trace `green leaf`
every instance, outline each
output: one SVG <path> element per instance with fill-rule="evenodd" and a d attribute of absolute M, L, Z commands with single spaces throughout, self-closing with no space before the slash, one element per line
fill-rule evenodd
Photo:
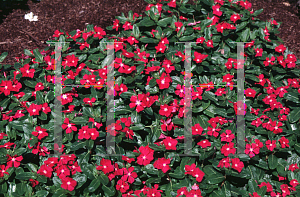
<path fill-rule="evenodd" d="M 247 27 L 245 26 L 249 23 L 247 22 L 243 22 L 239 24 L 236 26 L 236 32 L 240 31 L 241 30 L 245 27 Z"/>
<path fill-rule="evenodd" d="M 106 197 L 107 196 L 114 196 L 116 192 L 115 188 L 113 187 L 115 186 L 107 187 L 106 185 L 102 185 L 102 189 L 104 192 Z"/>
<path fill-rule="evenodd" d="M 81 173 L 77 173 L 72 177 L 76 182 L 77 180 L 77 184 L 76 189 L 79 189 L 85 182 L 86 184 L 87 178 L 87 176 L 85 174 Z"/>
<path fill-rule="evenodd" d="M 4 99 L 0 102 L 0 106 L 4 108 L 2 109 L 5 110 L 10 100 L 10 98 L 6 98 Z"/>
<path fill-rule="evenodd" d="M 139 41 L 143 43 L 158 43 L 159 41 L 159 40 L 152 38 L 145 37 L 141 37 L 140 39 L 139 37 Z"/>
<path fill-rule="evenodd" d="M 37 62 L 42 63 L 43 61 L 43 57 L 39 51 L 38 49 L 34 49 L 33 52 L 36 59 L 34 60 Z"/>
<path fill-rule="evenodd" d="M 148 115 L 152 116 L 153 115 L 153 111 L 151 107 L 149 108 L 145 108 L 144 110 Z"/>
<path fill-rule="evenodd" d="M 23 180 L 36 179 L 37 178 L 35 174 L 31 172 L 23 172 L 18 174 L 17 174 L 15 178 L 18 179 Z"/>
<path fill-rule="evenodd" d="M 250 30 L 251 29 L 247 28 L 241 33 L 240 37 L 241 35 L 241 40 L 242 42 L 246 42 L 249 38 L 250 34 Z"/>
<path fill-rule="evenodd" d="M 36 196 L 39 197 L 45 197 L 50 193 L 48 191 L 44 190 L 40 190 L 36 192 Z"/>
<path fill-rule="evenodd" d="M 278 158 L 274 155 L 273 154 L 269 156 L 268 159 L 269 168 L 271 169 L 275 169 L 277 166 L 278 162 Z"/>
<path fill-rule="evenodd" d="M 28 80 L 24 81 L 24 84 L 29 87 L 34 88 L 35 88 L 35 87 L 37 83 L 37 82 L 31 80 Z"/>
<path fill-rule="evenodd" d="M 158 25 L 164 27 L 165 27 L 169 24 L 171 23 L 172 19 L 171 17 L 167 17 L 165 18 L 164 18 L 158 21 L 157 24 Z"/>
<path fill-rule="evenodd" d="M 267 191 L 267 186 L 264 186 L 260 188 L 257 193 L 259 196 L 265 196 L 265 194 Z"/>
<path fill-rule="evenodd" d="M 143 26 L 148 27 L 156 25 L 156 23 L 148 17 L 144 17 L 143 20 L 141 20 L 138 24 L 137 22 L 137 26 Z"/>
<path fill-rule="evenodd" d="M 83 141 L 76 142 L 78 141 L 74 142 L 73 142 L 70 148 L 71 151 L 75 151 L 79 149 L 84 147 L 86 144 L 86 143 L 87 142 Z"/>
<path fill-rule="evenodd" d="M 203 95 L 204 96 L 209 99 L 215 102 L 218 102 L 218 100 L 213 92 L 207 91 L 205 91 Z"/>
<path fill-rule="evenodd" d="M 107 185 L 109 183 L 109 179 L 105 174 L 101 174 L 98 178 L 99 182 L 100 182 L 104 185 Z"/>
<path fill-rule="evenodd" d="M 36 100 L 38 105 L 40 105 L 44 103 L 45 103 L 43 97 L 42 92 L 41 91 L 37 91 L 36 94 Z"/>
<path fill-rule="evenodd" d="M 290 112 L 288 116 L 289 121 L 290 123 L 294 123 L 298 121 L 299 121 L 300 117 L 300 107 L 296 107 L 298 108 L 294 108 L 293 111 Z"/>
<path fill-rule="evenodd" d="M 299 94 L 291 92 L 286 93 L 284 94 L 284 98 L 295 103 L 300 103 L 299 100 L 299 95 L 298 97 Z"/>
<path fill-rule="evenodd" d="M 94 144 L 94 140 L 87 140 L 86 143 L 87 150 L 88 148 L 89 150 L 93 148 Z"/>
<path fill-rule="evenodd" d="M 263 8 L 258 10 L 257 10 L 251 15 L 253 16 L 257 16 L 263 12 Z"/>
<path fill-rule="evenodd" d="M 135 23 L 133 26 L 133 34 L 135 38 L 139 38 L 140 32 L 139 28 Z"/>
<path fill-rule="evenodd" d="M 77 124 L 75 125 L 87 124 L 88 122 L 88 120 L 86 118 L 82 117 L 75 117 L 73 121 L 72 119 L 72 123 Z"/>
<path fill-rule="evenodd" d="M 218 175 L 208 176 L 207 180 L 208 178 L 208 183 L 211 184 L 217 184 L 222 182 L 225 178 L 222 174 L 216 174 Z"/>
<path fill-rule="evenodd" d="M 4 61 L 4 60 L 8 54 L 8 52 L 3 52 L 0 57 L 0 62 Z"/>
<path fill-rule="evenodd" d="M 138 124 L 134 124 L 136 125 L 130 127 L 130 129 L 135 130 L 133 131 L 138 130 L 144 130 L 145 128 L 145 126 L 143 124 L 139 123 Z"/>
<path fill-rule="evenodd" d="M 92 181 L 88 187 L 88 191 L 90 192 L 94 192 L 100 185 L 101 183 L 99 179 L 98 178 L 93 180 Z"/>

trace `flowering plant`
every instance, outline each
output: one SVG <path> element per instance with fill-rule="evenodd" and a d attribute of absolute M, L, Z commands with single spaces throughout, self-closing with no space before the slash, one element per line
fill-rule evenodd
<path fill-rule="evenodd" d="M 129 12 L 127 18 L 123 12 L 106 30 L 116 30 L 118 35 L 107 35 L 103 28 L 88 24 L 86 29 L 67 32 L 56 30 L 53 36 L 55 41 L 68 42 L 61 45 L 62 57 L 61 69 L 62 95 L 55 95 L 55 53 L 53 44 L 41 51 L 24 49 L 25 57 L 19 58 L 15 65 L 1 65 L 0 92 L 1 119 L 0 124 L 0 193 L 7 196 L 113 196 L 131 197 L 170 196 L 174 197 L 227 196 L 280 196 L 299 195 L 299 166 L 300 142 L 299 138 L 300 100 L 299 70 L 294 69 L 299 60 L 282 44 L 276 35 L 280 24 L 273 20 L 263 22 L 255 18 L 263 10 L 249 11 L 251 4 L 247 1 L 217 0 L 201 0 L 192 5 L 186 0 L 151 1 L 145 0 L 149 3 L 144 14 Z M 54 126 L 54 99 L 60 100 L 62 108 L 62 145 L 55 143 Z M 245 117 L 245 140 L 244 154 L 237 154 L 237 114 Z M 188 104 L 192 107 L 191 143 L 191 155 L 185 155 L 185 120 Z M 245 101 L 237 101 L 236 77 L 239 68 L 245 69 Z M 186 103 L 185 61 L 191 63 L 191 103 Z M 108 112 L 107 98 L 114 94 L 115 123 L 111 124 L 106 121 Z M 106 155 L 106 145 L 109 135 L 115 136 L 115 155 Z M 237 48 L 234 42 L 246 42 L 243 54 L 237 54 Z M 185 47 L 178 42 L 192 42 L 190 54 L 186 54 Z M 115 82 L 108 80 L 108 71 L 113 66 Z M 113 47 L 106 42 L 113 42 L 114 60 L 107 51 Z M 244 64 L 236 59 L 237 55 L 245 56 Z M 60 156 L 50 156 L 55 151 L 61 152 Z M 8 53 L 3 53 L 0 57 L 1 62 Z"/>

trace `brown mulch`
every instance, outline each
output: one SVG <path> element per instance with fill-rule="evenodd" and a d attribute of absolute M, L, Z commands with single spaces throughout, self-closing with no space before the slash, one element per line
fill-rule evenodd
<path fill-rule="evenodd" d="M 102 27 L 109 34 L 116 34 L 116 31 L 109 31 L 104 28 L 111 26 L 115 17 L 123 12 L 126 16 L 130 10 L 139 14 L 144 13 L 147 3 L 143 0 L 67 0 L 43 0 L 39 3 L 34 3 L 30 0 L 28 2 L 29 10 L 17 9 L 10 13 L 0 26 L 0 54 L 6 51 L 9 53 L 7 57 L 2 63 L 5 64 L 14 64 L 16 61 L 15 57 L 19 57 L 24 53 L 24 49 L 34 50 L 35 48 L 44 49 L 47 45 L 43 42 L 52 39 L 53 31 L 62 29 L 68 32 L 78 29 L 83 30 L 87 24 L 93 24 Z M 289 50 L 295 53 L 297 58 L 300 59 L 300 19 L 297 15 L 299 10 L 295 7 L 296 3 L 291 0 L 274 0 L 249 0 L 252 4 L 254 10 L 264 8 L 263 13 L 256 18 L 265 21 L 273 17 L 278 22 L 283 22 L 279 29 L 281 33 L 277 35 L 282 39 Z M 38 16 L 38 21 L 34 22 L 24 19 L 24 15 L 29 12 L 33 12 L 33 14 Z M 188 1 L 192 3 L 192 0 Z"/>

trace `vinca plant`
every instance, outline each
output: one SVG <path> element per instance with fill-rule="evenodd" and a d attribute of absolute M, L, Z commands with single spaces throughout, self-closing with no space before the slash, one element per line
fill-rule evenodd
<path fill-rule="evenodd" d="M 47 48 L 41 51 L 24 49 L 24 53 L 14 65 L 0 65 L 0 190 L 1 196 L 61 197 L 66 196 L 93 197 L 179 197 L 286 196 L 300 196 L 299 156 L 300 152 L 300 100 L 299 70 L 295 69 L 300 62 L 276 35 L 281 23 L 274 20 L 262 21 L 256 18 L 263 10 L 251 10 L 251 2 L 239 0 L 197 0 L 190 4 L 185 0 L 146 0 L 148 5 L 142 14 L 130 12 L 116 17 L 111 26 L 105 27 L 89 24 L 85 29 L 68 32 L 56 30 Z M 239 70 L 243 70 L 242 100 L 238 99 Z M 244 130 L 238 130 L 238 116 L 242 116 Z M 238 144 L 243 144 L 242 153 L 238 153 Z M 108 35 L 105 30 L 114 30 L 116 34 Z M 243 50 L 238 50 L 238 43 L 242 43 Z M 0 57 L 1 63 L 6 56 L 4 52 Z M 243 138 L 237 139 L 240 134 Z M 191 122 L 187 124 L 190 116 Z"/>

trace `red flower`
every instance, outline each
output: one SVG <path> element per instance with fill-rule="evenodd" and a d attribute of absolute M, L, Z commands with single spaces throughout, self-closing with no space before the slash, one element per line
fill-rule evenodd
<path fill-rule="evenodd" d="M 48 133 L 46 132 L 47 130 L 42 128 L 39 126 L 37 126 L 36 129 L 36 131 L 34 131 L 33 130 L 32 135 L 37 136 L 38 136 L 38 139 L 41 140 L 43 138 L 48 136 Z"/>
<path fill-rule="evenodd" d="M 273 56 L 272 55 L 271 59 L 268 57 L 265 58 L 267 59 L 263 62 L 265 67 L 268 66 L 270 65 L 268 64 L 274 65 L 274 63 L 270 61 L 275 61 L 275 57 Z"/>
<path fill-rule="evenodd" d="M 166 150 L 176 150 L 176 146 L 178 142 L 176 139 L 172 139 L 171 137 L 168 137 L 164 139 L 163 142 L 166 148 Z"/>
<path fill-rule="evenodd" d="M 146 106 L 142 101 L 143 100 L 145 95 L 144 94 L 140 94 L 137 96 L 132 95 L 130 101 L 132 102 L 129 104 L 130 108 L 132 108 L 136 107 L 136 111 L 138 112 L 143 111 Z"/>
<path fill-rule="evenodd" d="M 172 121 L 171 123 L 171 118 L 166 121 L 162 119 L 161 118 L 161 123 L 164 123 L 161 125 L 161 129 L 164 131 L 171 131 L 174 125 Z"/>
<path fill-rule="evenodd" d="M 160 158 L 156 160 L 153 165 L 155 168 L 160 169 L 165 173 L 169 170 L 171 170 L 170 166 L 169 168 L 170 161 L 169 157 L 168 159 L 162 158 Z"/>
<path fill-rule="evenodd" d="M 37 115 L 39 115 L 40 109 L 41 111 L 41 106 L 39 105 L 35 105 L 37 104 L 32 103 L 29 108 L 27 108 L 28 113 L 29 111 L 30 116 Z"/>
<path fill-rule="evenodd" d="M 31 181 L 32 187 L 34 187 L 39 184 L 39 181 L 33 179 L 29 179 L 30 183 Z"/>
<path fill-rule="evenodd" d="M 285 49 L 286 51 L 286 46 L 285 48 L 283 44 L 278 45 L 280 46 L 275 47 L 275 51 L 279 53 L 282 53 L 283 56 Z"/>
<path fill-rule="evenodd" d="M 216 25 L 217 32 L 219 32 L 223 33 L 224 29 L 228 29 L 228 24 L 225 22 L 223 22 Z"/>
<path fill-rule="evenodd" d="M 90 135 L 88 126 L 83 126 L 80 130 L 79 128 L 78 139 L 90 139 L 91 136 Z"/>
<path fill-rule="evenodd" d="M 72 170 L 71 171 L 72 175 L 76 174 L 76 172 L 82 172 L 81 167 L 80 169 L 80 165 L 79 167 L 77 160 L 74 164 L 74 161 L 69 161 L 69 164 L 72 165 L 68 167 Z"/>
<path fill-rule="evenodd" d="M 228 156 L 230 154 L 235 154 L 236 150 L 234 147 L 234 143 L 232 142 L 231 142 L 228 144 L 223 145 L 221 149 L 221 153 L 225 156 Z"/>
<path fill-rule="evenodd" d="M 290 181 L 290 185 L 293 185 L 291 186 L 295 187 L 300 184 L 299 183 L 297 180 L 297 179 L 293 179 Z"/>
<path fill-rule="evenodd" d="M 217 4 L 218 5 L 212 6 L 213 12 L 214 15 L 221 16 L 222 15 L 222 11 L 220 11 L 221 6 Z"/>
<path fill-rule="evenodd" d="M 138 173 L 134 172 L 133 173 L 134 167 L 129 167 L 127 171 L 127 168 L 124 168 L 123 171 L 124 175 L 120 178 L 124 181 L 127 181 L 132 184 L 135 180 L 137 178 L 137 174 Z"/>
<path fill-rule="evenodd" d="M 96 98 L 93 97 L 92 99 L 88 98 L 84 98 L 83 101 L 85 104 L 89 104 L 92 108 L 94 102 L 96 101 Z"/>
<path fill-rule="evenodd" d="M 183 23 L 181 22 L 176 22 L 174 23 L 176 28 L 176 32 L 178 32 L 181 28 L 183 25 Z"/>
<path fill-rule="evenodd" d="M 219 163 L 217 167 L 219 167 L 224 168 L 222 167 L 229 168 L 230 166 L 230 159 L 228 156 L 227 158 L 223 158 Z"/>
<path fill-rule="evenodd" d="M 267 182 L 263 182 L 260 184 L 258 184 L 259 188 L 263 187 L 264 186 L 268 187 L 267 188 L 267 192 L 272 192 L 273 190 L 272 186 L 269 182 L 265 183 Z"/>
<path fill-rule="evenodd" d="M 3 145 L 0 145 L 0 148 L 4 148 L 8 149 L 12 148 L 9 146 L 15 145 L 15 143 L 7 142 Z M 4 135 L 7 136 L 7 134 Z"/>
<path fill-rule="evenodd" d="M 185 172 L 186 170 L 185 174 L 187 174 L 192 175 L 192 174 L 196 168 L 196 164 L 195 163 L 191 164 L 189 167 L 189 165 L 185 165 Z"/>
<path fill-rule="evenodd" d="M 159 114 L 163 116 L 170 117 L 171 113 L 172 113 L 173 107 L 171 106 L 169 106 L 166 104 L 160 106 Z"/>
<path fill-rule="evenodd" d="M 74 123 L 70 123 L 69 118 L 67 118 L 64 120 L 64 124 L 62 126 L 63 129 L 66 129 L 66 133 L 72 133 L 72 131 L 77 131 L 77 127 L 73 125 L 76 125 Z"/>
<path fill-rule="evenodd" d="M 197 143 L 197 145 L 201 146 L 202 148 L 206 148 L 211 146 L 211 143 L 206 139 L 204 140 L 203 140 Z"/>
<path fill-rule="evenodd" d="M 97 138 L 98 136 L 99 138 L 99 132 L 95 129 L 97 128 L 90 128 L 92 129 L 88 129 L 89 135 L 90 135 L 92 140 L 96 140 Z"/>
<path fill-rule="evenodd" d="M 131 29 L 133 29 L 133 27 L 130 22 L 126 21 L 124 25 L 121 27 L 123 27 L 125 31 Z"/>
<path fill-rule="evenodd" d="M 255 49 L 254 47 L 254 50 L 256 53 L 255 57 L 260 56 L 261 58 L 263 51 L 263 49 L 261 48 L 257 48 Z"/>
<path fill-rule="evenodd" d="M 8 171 L 7 173 L 6 171 L 10 168 L 7 164 L 7 166 L 3 165 L 0 165 L 0 177 L 4 177 L 4 174 L 8 174 L 9 175 Z"/>
<path fill-rule="evenodd" d="M 230 18 L 231 21 L 235 23 L 236 23 L 236 21 L 241 19 L 239 14 L 232 14 Z"/>
<path fill-rule="evenodd" d="M 20 67 L 21 74 L 22 72 L 22 77 L 28 77 L 33 78 L 34 76 L 35 69 L 30 69 L 30 65 L 29 64 L 25 64 L 21 69 Z"/>
<path fill-rule="evenodd" d="M 181 197 L 179 196 L 187 195 L 188 192 L 187 187 L 181 187 L 181 188 L 177 190 L 177 196 L 175 197 Z"/>
<path fill-rule="evenodd" d="M 171 81 L 172 83 L 172 78 L 168 75 L 170 74 L 163 73 L 160 78 L 161 79 L 156 79 L 157 84 L 159 85 L 159 89 L 165 89 L 169 88 Z"/>
<path fill-rule="evenodd" d="M 63 94 L 61 95 L 61 99 L 62 105 L 64 105 L 70 103 L 73 101 L 73 98 L 71 94 L 69 93 L 65 93 L 67 94 Z"/>
<path fill-rule="evenodd" d="M 201 135 L 203 131 L 203 129 L 200 125 L 199 123 L 197 124 L 195 124 L 192 128 L 192 135 Z"/>
<path fill-rule="evenodd" d="M 247 88 L 245 91 L 245 95 L 248 97 L 252 97 L 255 98 L 256 91 L 250 88 Z"/>
<path fill-rule="evenodd" d="M 99 170 L 103 171 L 105 174 L 109 173 L 114 171 L 114 167 L 111 162 L 111 160 L 102 158 L 101 162 L 100 160 L 100 164 L 99 167 L 96 163 L 96 169 Z"/>
<path fill-rule="evenodd" d="M 197 168 L 192 172 L 192 176 L 195 177 L 196 177 L 196 181 L 201 182 L 202 181 L 205 174 L 205 173 L 198 168 Z"/>
<path fill-rule="evenodd" d="M 213 48 L 214 47 L 213 44 L 213 40 L 208 40 L 206 43 L 207 47 L 209 47 Z"/>
<path fill-rule="evenodd" d="M 76 67 L 77 64 L 79 60 L 78 56 L 77 58 L 74 54 L 70 55 L 69 55 L 65 57 L 65 61 L 62 61 L 62 66 L 64 66 L 64 70 L 66 66 L 71 67 L 71 66 Z"/>
<path fill-rule="evenodd" d="M 70 172 L 69 168 L 65 165 L 60 165 L 57 169 L 56 171 L 57 175 L 60 179 L 63 179 L 67 177 L 68 176 L 70 176 Z"/>
<path fill-rule="evenodd" d="M 113 25 L 112 29 L 116 29 L 116 31 L 118 31 L 119 25 L 119 21 L 120 20 L 116 19 L 112 22 L 114 22 Z"/>
<path fill-rule="evenodd" d="M 152 150 L 148 145 L 144 147 L 142 145 L 139 149 L 139 150 L 141 153 L 141 155 L 137 157 L 137 162 L 139 165 L 143 165 L 145 166 L 149 164 L 150 164 L 150 162 L 154 159 L 153 154 L 154 154 L 154 150 Z"/>
<path fill-rule="evenodd" d="M 125 193 L 129 188 L 129 184 L 121 179 L 119 180 L 118 181 L 116 187 L 116 189 L 120 191 L 121 193 Z"/>
<path fill-rule="evenodd" d="M 155 45 L 156 53 L 160 52 L 163 53 L 164 53 L 166 48 L 166 46 L 164 44 L 160 43 L 156 46 Z"/>
<path fill-rule="evenodd" d="M 253 142 L 250 146 L 250 144 L 246 144 L 246 146 L 245 153 L 249 155 L 250 157 L 251 158 L 255 156 L 255 154 L 259 154 L 259 147 L 254 143 Z"/>
<path fill-rule="evenodd" d="M 244 102 L 243 104 L 243 101 L 236 101 L 238 102 L 234 102 L 234 110 L 237 116 L 238 115 L 245 115 L 246 113 L 247 106 Z"/>
<path fill-rule="evenodd" d="M 293 172 L 297 169 L 299 169 L 299 166 L 298 168 L 297 163 L 293 164 L 290 165 L 288 170 L 289 170 Z"/>
<path fill-rule="evenodd" d="M 205 40 L 205 38 L 204 37 L 200 37 L 196 39 L 196 42 L 197 44 L 200 43 L 202 44 Z"/>
<path fill-rule="evenodd" d="M 241 162 L 239 158 L 233 158 L 232 160 L 231 158 L 232 168 L 236 170 L 240 173 L 244 167 L 244 163 L 242 161 Z"/>
<path fill-rule="evenodd" d="M 277 140 L 280 142 L 281 146 L 281 148 L 284 148 L 289 147 L 289 143 L 288 145 L 289 141 L 289 140 L 283 136 L 282 135 L 281 139 Z"/>
<path fill-rule="evenodd" d="M 266 148 L 267 146 L 268 150 L 273 151 L 274 149 L 275 147 L 276 149 L 276 140 L 272 140 L 272 143 L 271 140 L 267 140 L 266 143 Z"/>
<path fill-rule="evenodd" d="M 51 178 L 53 170 L 52 168 L 47 166 L 48 165 L 43 164 L 37 172 L 38 174 L 43 175 L 49 178 Z"/>
<path fill-rule="evenodd" d="M 94 33 L 94 38 L 102 39 L 105 34 L 106 36 L 106 32 L 100 27 L 95 26 L 94 28 L 95 34 Z"/>
<path fill-rule="evenodd" d="M 225 91 L 225 88 L 218 88 L 215 93 L 215 95 L 219 96 L 223 96 L 222 95 L 227 93 L 227 91 Z"/>
<path fill-rule="evenodd" d="M 165 59 L 163 62 L 163 63 L 162 67 L 165 68 L 165 72 L 168 74 L 175 70 L 175 67 L 170 65 L 174 64 L 169 60 Z"/>
<path fill-rule="evenodd" d="M 3 80 L 0 85 L 0 93 L 4 93 L 6 97 L 7 96 L 8 96 L 12 90 L 12 81 L 5 81 Z"/>
<path fill-rule="evenodd" d="M 45 103 L 41 105 L 41 108 L 44 113 L 47 114 L 50 112 L 51 112 L 51 110 L 49 106 L 48 107 L 48 103 Z"/>
<path fill-rule="evenodd" d="M 284 197 L 290 195 L 289 186 L 286 184 L 284 184 L 280 186 L 282 192 L 282 196 Z"/>
<path fill-rule="evenodd" d="M 257 192 L 254 192 L 253 195 L 250 193 L 249 192 L 250 197 L 261 197 L 260 194 L 259 196 Z"/>
<path fill-rule="evenodd" d="M 170 7 L 176 8 L 176 0 L 171 0 L 167 5 Z"/>
<path fill-rule="evenodd" d="M 193 60 L 197 63 L 201 63 L 204 59 L 208 57 L 209 56 L 204 54 L 198 53 L 196 50 L 194 53 L 195 58 Z"/>
<path fill-rule="evenodd" d="M 221 136 L 221 141 L 232 142 L 232 141 L 235 137 L 235 135 L 231 133 L 233 132 L 230 130 L 226 130 L 224 134 L 223 132 L 220 136 Z"/>
<path fill-rule="evenodd" d="M 137 41 L 135 37 L 131 36 L 127 38 L 127 42 L 129 42 L 131 46 L 132 45 L 135 43 L 139 43 L 138 39 Z"/>
<path fill-rule="evenodd" d="M 67 190 L 72 191 L 74 190 L 77 184 L 77 183 L 78 182 L 73 179 L 69 177 L 64 177 L 66 178 L 62 179 L 62 182 L 61 187 Z"/>

